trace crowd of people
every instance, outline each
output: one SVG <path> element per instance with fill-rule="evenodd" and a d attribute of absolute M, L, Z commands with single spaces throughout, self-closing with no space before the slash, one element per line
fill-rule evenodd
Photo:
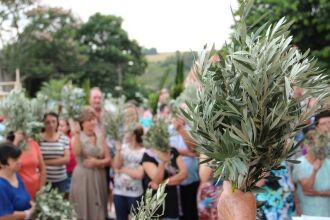
<path fill-rule="evenodd" d="M 196 144 L 184 119 L 173 114 L 165 101 L 168 94 L 166 90 L 162 91 L 156 115 L 152 115 L 151 110 L 140 108 L 135 101 L 128 101 L 124 108 L 125 126 L 134 125 L 131 129 L 127 129 L 122 141 L 112 140 L 107 137 L 102 121 L 103 109 L 101 89 L 93 88 L 90 93 L 89 105 L 82 109 L 77 123 L 53 112 L 46 113 L 43 119 L 44 127 L 41 132 L 41 140 L 37 142 L 26 136 L 24 130 L 13 131 L 8 134 L 7 140 L 0 144 L 0 219 L 29 219 L 34 207 L 33 202 L 37 193 L 45 184 L 50 183 L 52 188 L 57 189 L 73 204 L 78 219 L 91 220 L 101 220 L 108 219 L 109 208 L 114 204 L 117 220 L 128 220 L 131 212 L 138 204 L 147 188 L 157 189 L 160 183 L 167 182 L 166 189 L 165 209 L 163 213 L 159 212 L 160 219 L 175 220 L 205 220 L 228 219 L 231 208 L 224 200 L 231 190 L 231 186 L 214 177 L 212 169 L 206 164 L 199 163 L 205 157 L 195 152 Z M 271 171 L 281 179 L 265 179 L 256 184 L 264 190 L 253 195 L 247 193 L 246 200 L 254 207 L 254 197 L 260 205 L 256 214 L 259 219 L 278 220 L 291 219 L 293 215 L 330 216 L 330 162 L 327 155 L 321 157 L 309 145 L 302 141 L 313 129 L 323 134 L 329 131 L 330 119 L 330 111 L 324 111 L 314 117 L 305 131 L 297 136 L 302 143 L 296 157 L 301 163 L 295 166 L 283 161 L 284 169 Z M 143 138 L 153 121 L 153 119 L 161 118 L 168 122 L 169 141 L 171 150 L 166 153 L 144 145 Z M 243 217 L 246 207 L 239 211 Z M 216 206 L 224 206 L 221 213 Z M 17 147 L 24 142 L 25 148 Z M 225 195 L 219 200 L 221 194 Z"/>

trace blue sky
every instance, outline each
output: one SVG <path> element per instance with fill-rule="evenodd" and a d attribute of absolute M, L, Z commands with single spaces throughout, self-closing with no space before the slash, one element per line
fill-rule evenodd
<path fill-rule="evenodd" d="M 230 33 L 230 26 L 233 22 L 230 7 L 237 8 L 237 0 L 140 0 L 51 0 L 41 0 L 41 4 L 45 4 L 53 6 L 60 6 L 66 9 L 72 9 L 73 13 L 86 22 L 89 16 L 97 12 L 104 14 L 111 14 L 121 16 L 124 20 L 123 27 L 128 33 L 130 38 L 137 40 L 139 44 L 147 48 L 156 47 L 159 52 L 169 52 L 177 50 L 185 51 L 194 50 L 199 50 L 205 44 L 215 44 L 219 49 L 227 39 Z"/>

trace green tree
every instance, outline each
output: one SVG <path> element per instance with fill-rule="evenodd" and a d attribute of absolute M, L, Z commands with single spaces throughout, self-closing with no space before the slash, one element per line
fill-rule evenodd
<path fill-rule="evenodd" d="M 158 54 L 157 49 L 153 47 L 151 48 L 143 48 L 143 50 L 142 50 L 144 55 L 154 55 Z"/>
<path fill-rule="evenodd" d="M 61 79 L 57 80 L 51 79 L 53 80 L 46 81 L 42 83 L 42 86 L 40 90 L 41 93 L 47 96 L 50 100 L 59 101 L 61 100 L 61 93 L 63 88 L 66 84 L 68 82 L 64 79 Z"/>
<path fill-rule="evenodd" d="M 198 56 L 196 52 L 181 52 L 177 51 L 169 56 L 158 61 L 151 61 L 149 62 L 145 72 L 142 76 L 139 77 L 138 81 L 145 83 L 146 87 L 151 90 L 156 91 L 162 88 L 171 88 L 175 81 L 177 62 L 179 58 L 183 59 L 184 65 L 184 77 L 188 74 L 192 67 L 194 61 L 194 57 Z M 162 87 L 159 87 L 161 81 L 164 76 L 165 74 L 167 78 L 165 82 Z"/>
<path fill-rule="evenodd" d="M 37 1 L 38 0 L 0 0 L 0 44 L 1 46 L 5 46 L 8 42 L 15 40 L 20 37 L 21 31 L 21 27 L 23 26 L 22 22 L 25 18 L 26 17 L 24 12 L 30 7 L 34 5 Z"/>
<path fill-rule="evenodd" d="M 293 42 L 301 51 L 305 51 L 311 48 L 311 55 L 318 58 L 319 66 L 326 69 L 326 74 L 330 77 L 330 22 L 330 1 L 326 0 L 255 0 L 249 16 L 247 18 L 247 25 L 251 26 L 263 16 L 261 15 L 267 14 L 262 21 L 272 23 L 285 16 L 289 20 L 295 21 L 290 31 L 294 37 Z M 242 0 L 238 1 L 242 4 Z"/>
<path fill-rule="evenodd" d="M 122 29 L 122 18 L 111 15 L 102 15 L 98 13 L 89 18 L 87 22 L 82 25 L 78 33 L 77 39 L 86 47 L 85 54 L 88 58 L 88 60 L 84 66 L 83 78 L 88 77 L 92 86 L 96 85 L 102 88 L 106 92 L 110 92 L 117 95 L 125 91 L 130 90 L 130 83 L 125 81 L 126 79 L 130 81 L 132 76 L 139 75 L 143 73 L 147 64 L 141 48 L 135 40 L 130 40 L 126 31 Z"/>
<path fill-rule="evenodd" d="M 36 7 L 26 13 L 27 23 L 18 40 L 6 46 L 2 52 L 6 62 L 5 63 L 9 72 L 13 72 L 13 69 L 17 67 L 20 68 L 24 85 L 28 92 L 32 95 L 38 91 L 42 83 L 52 78 L 72 78 L 79 77 L 82 65 L 85 61 L 86 57 L 82 55 L 79 43 L 75 40 L 75 36 L 80 24 L 80 20 L 73 16 L 71 12 L 61 8 L 41 7 Z"/>
<path fill-rule="evenodd" d="M 184 88 L 184 62 L 182 58 L 180 57 L 178 57 L 176 67 L 176 73 L 174 83 L 171 88 L 171 95 L 173 99 L 175 99 L 180 95 Z"/>
<path fill-rule="evenodd" d="M 20 39 L 21 33 L 23 28 L 23 24 L 26 19 L 25 12 L 29 8 L 33 6 L 38 0 L 0 0 L 0 61 L 0 74 L 1 72 L 0 80 L 14 80 L 14 74 L 16 66 L 14 66 L 9 69 L 8 63 L 8 56 L 9 51 L 5 52 L 2 50 L 8 45 Z M 18 47 L 17 43 L 15 48 L 13 45 L 11 51 L 18 51 Z M 19 58 L 15 55 L 11 55 L 15 59 Z"/>

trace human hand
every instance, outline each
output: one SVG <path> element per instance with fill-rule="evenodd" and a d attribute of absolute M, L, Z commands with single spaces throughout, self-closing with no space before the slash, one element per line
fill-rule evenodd
<path fill-rule="evenodd" d="M 27 210 L 24 211 L 25 215 L 24 220 L 27 219 L 25 220 L 30 219 L 31 219 L 31 217 L 33 214 L 35 210 L 35 203 L 32 201 L 30 201 L 30 204 L 31 208 Z"/>
<path fill-rule="evenodd" d="M 313 163 L 313 168 L 316 172 L 317 171 L 321 168 L 322 164 L 322 161 L 320 159 L 316 159 Z"/>
<path fill-rule="evenodd" d="M 73 125 L 73 129 L 75 129 L 73 131 L 75 135 L 80 135 L 81 130 L 81 126 L 80 126 L 79 122 L 77 122 L 75 121 Z"/>
<path fill-rule="evenodd" d="M 117 141 L 115 141 L 115 148 L 118 152 L 119 151 L 122 149 L 122 145 L 121 142 Z"/>
<path fill-rule="evenodd" d="M 31 206 L 30 210 L 34 211 L 36 203 L 35 205 L 35 202 L 31 201 L 30 201 L 30 206 Z"/>
<path fill-rule="evenodd" d="M 155 190 L 157 190 L 159 185 L 156 183 L 152 181 L 148 184 L 149 187 Z"/>
<path fill-rule="evenodd" d="M 229 220 L 256 220 L 256 201 L 254 196 L 251 192 L 243 193 L 242 191 L 238 190 L 233 191 L 232 187 L 230 182 L 225 181 L 223 185 L 223 191 L 218 202 L 217 209 L 218 207 L 218 214 L 219 218 Z"/>
<path fill-rule="evenodd" d="M 83 165 L 88 168 L 93 168 L 95 167 L 97 163 L 97 159 L 92 157 L 87 157 L 85 160 L 84 158 Z"/>
<path fill-rule="evenodd" d="M 176 117 L 177 118 L 173 118 L 172 121 L 173 126 L 178 132 L 179 130 L 184 128 L 184 120 L 182 118 Z"/>

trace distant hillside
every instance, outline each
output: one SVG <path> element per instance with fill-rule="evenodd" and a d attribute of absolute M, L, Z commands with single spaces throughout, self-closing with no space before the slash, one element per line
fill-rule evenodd
<path fill-rule="evenodd" d="M 174 52 L 167 52 L 165 53 L 160 53 L 153 55 L 146 55 L 147 60 L 149 63 L 152 62 L 157 62 L 167 60 L 165 59 L 171 56 L 175 56 L 176 53 Z"/>
<path fill-rule="evenodd" d="M 148 66 L 144 74 L 138 77 L 138 83 L 142 84 L 147 88 L 153 90 L 158 90 L 160 82 L 165 72 L 169 71 L 170 72 L 166 83 L 166 87 L 169 88 L 172 83 L 173 83 L 176 71 L 176 64 L 178 53 L 184 57 L 185 73 L 186 74 L 188 73 L 192 65 L 193 61 L 193 54 L 190 52 L 170 52 L 166 53 L 161 53 L 154 55 L 147 55 L 146 57 L 148 62 Z"/>

